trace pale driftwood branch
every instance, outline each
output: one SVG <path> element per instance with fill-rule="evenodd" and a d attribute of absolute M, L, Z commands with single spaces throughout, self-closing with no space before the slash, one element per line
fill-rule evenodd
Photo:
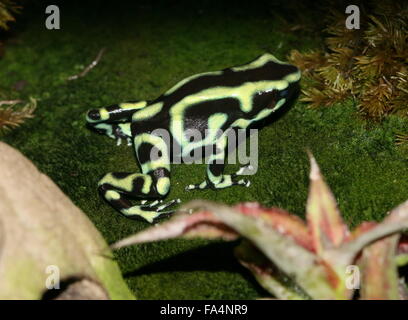
<path fill-rule="evenodd" d="M 2 100 L 4 101 L 0 101 L 0 106 L 3 105 L 12 105 L 24 102 L 21 100 Z"/>
<path fill-rule="evenodd" d="M 72 81 L 70 80 L 75 80 L 81 77 L 83 77 L 92 69 L 98 64 L 103 55 L 105 51 L 105 48 L 102 48 L 99 52 L 95 59 L 82 71 L 78 74 L 68 77 L 67 80 Z"/>

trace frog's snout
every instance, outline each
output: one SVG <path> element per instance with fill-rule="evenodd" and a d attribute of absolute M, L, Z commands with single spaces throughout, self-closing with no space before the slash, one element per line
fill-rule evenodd
<path fill-rule="evenodd" d="M 89 110 L 87 114 L 87 118 L 93 121 L 97 121 L 101 120 L 101 116 L 99 112 L 100 111 L 96 109 L 92 109 L 90 110 Z"/>

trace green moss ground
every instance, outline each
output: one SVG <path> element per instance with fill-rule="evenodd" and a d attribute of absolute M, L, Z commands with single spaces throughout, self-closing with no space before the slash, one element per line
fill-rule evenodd
<path fill-rule="evenodd" d="M 278 20 L 262 7 L 233 8 L 228 4 L 186 2 L 183 11 L 163 1 L 164 10 L 159 10 L 159 4 L 127 6 L 118 1 L 115 7 L 102 10 L 98 1 L 89 6 L 80 5 L 80 1 L 70 1 L 70 7 L 60 4 L 62 30 L 50 31 L 44 28 L 44 6 L 40 5 L 20 20 L 20 24 L 7 45 L 6 55 L 0 60 L 0 86 L 8 91 L 16 82 L 23 80 L 27 82 L 23 90 L 13 94 L 24 98 L 31 95 L 40 99 L 35 118 L 1 138 L 20 150 L 57 183 L 66 194 L 87 214 L 109 243 L 148 227 L 147 223 L 127 220 L 102 201 L 96 192 L 97 181 L 105 172 L 138 170 L 132 149 L 125 146 L 116 147 L 114 141 L 86 130 L 84 116 L 87 109 L 127 100 L 153 98 L 184 77 L 199 72 L 214 70 L 245 62 L 266 51 L 272 52 L 282 60 L 291 49 L 304 50 L 320 44 L 314 36 L 283 33 Z M 310 110 L 299 102 L 283 117 L 259 133 L 259 171 L 251 180 L 251 188 L 237 187 L 219 191 L 198 191 L 186 193 L 183 188 L 188 184 L 200 182 L 204 178 L 205 168 L 201 165 L 174 165 L 172 169 L 172 189 L 168 199 L 180 198 L 185 202 L 198 197 L 232 204 L 242 201 L 257 201 L 267 206 L 279 206 L 303 216 L 307 193 L 309 168 L 305 147 L 312 150 L 335 194 L 347 222 L 352 226 L 364 220 L 380 220 L 388 210 L 408 198 L 407 152 L 394 147 L 394 132 L 408 127 L 407 121 L 392 117 L 380 124 L 372 124 L 358 117 L 354 103 L 318 110 Z M 141 299 L 245 299 L 258 297 L 265 294 L 232 256 L 232 245 L 217 242 L 173 240 L 120 250 L 116 255 L 130 287 Z M 88 65 L 102 47 L 108 48 L 99 65 L 85 77 L 68 83 L 67 77 L 80 71 L 80 67 Z"/>

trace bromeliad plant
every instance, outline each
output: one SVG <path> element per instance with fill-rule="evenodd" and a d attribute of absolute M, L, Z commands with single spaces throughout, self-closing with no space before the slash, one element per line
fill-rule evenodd
<path fill-rule="evenodd" d="M 258 203 L 242 203 L 233 208 L 207 201 L 192 201 L 179 211 L 199 210 L 193 214 L 180 213 L 165 223 L 155 226 L 115 243 L 112 247 L 116 249 L 130 245 L 179 237 L 189 238 L 198 237 L 209 239 L 223 239 L 227 241 L 243 238 L 235 251 L 238 260 L 253 273 L 258 282 L 276 298 L 285 299 L 352 299 L 355 291 L 361 282 L 360 299 L 407 299 L 407 286 L 398 276 L 398 267 L 408 262 L 408 250 L 407 242 L 401 239 L 400 234 L 404 228 L 408 228 L 408 201 L 391 211 L 381 223 L 365 222 L 351 233 L 342 219 L 334 197 L 322 177 L 318 166 L 314 158 L 310 156 L 311 165 L 309 194 L 306 210 L 307 222 L 278 208 L 263 209 Z"/>

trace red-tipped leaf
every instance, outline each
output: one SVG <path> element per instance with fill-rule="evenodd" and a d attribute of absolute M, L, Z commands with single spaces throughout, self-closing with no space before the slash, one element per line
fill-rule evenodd
<path fill-rule="evenodd" d="M 307 221 L 311 234 L 314 247 L 318 255 L 323 256 L 325 250 L 335 248 L 341 245 L 348 237 L 348 229 L 346 225 L 343 221 L 338 210 L 336 201 L 331 191 L 324 181 L 319 168 L 314 157 L 309 155 L 311 164 L 310 179 L 310 186 L 306 212 L 307 214 Z"/>
<path fill-rule="evenodd" d="M 264 221 L 273 228 L 282 234 L 291 237 L 296 243 L 313 252 L 314 250 L 310 234 L 304 221 L 297 216 L 291 214 L 286 211 L 279 208 L 264 208 L 255 202 L 247 202 L 234 206 L 237 210 L 247 215 L 262 219 Z"/>
<path fill-rule="evenodd" d="M 175 216 L 170 220 L 159 225 L 156 225 L 129 237 L 121 240 L 111 245 L 111 249 L 117 249 L 135 244 L 170 239 L 179 237 L 194 238 L 194 237 L 212 239 L 220 238 L 226 240 L 235 240 L 238 236 L 238 234 L 225 225 L 210 212 L 206 211 L 202 211 L 194 214 L 180 214 Z"/>

